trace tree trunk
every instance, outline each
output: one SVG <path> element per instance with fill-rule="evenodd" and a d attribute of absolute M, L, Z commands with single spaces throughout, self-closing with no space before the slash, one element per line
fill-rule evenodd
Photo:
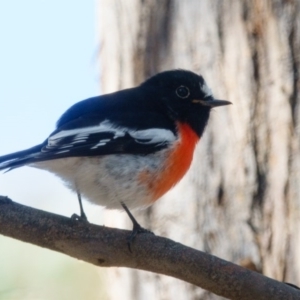
<path fill-rule="evenodd" d="M 200 0 L 101 0 L 99 4 L 99 12 L 101 43 L 100 59 L 101 63 L 101 81 L 103 93 L 137 85 L 146 78 L 160 71 L 177 68 L 187 69 L 202 74 L 212 89 L 216 98 L 233 101 L 233 106 L 220 108 L 212 113 L 207 129 L 195 153 L 193 165 L 187 175 L 178 185 L 151 208 L 136 215 L 141 224 L 159 234 L 193 247 L 256 270 L 270 277 L 300 285 L 300 106 L 300 0 Z M 144 272 L 121 269 L 109 269 L 108 274 L 109 299 L 222 299 L 192 286 L 168 277 Z M 126 215 L 108 211 L 106 224 L 122 227 L 131 226 Z"/>

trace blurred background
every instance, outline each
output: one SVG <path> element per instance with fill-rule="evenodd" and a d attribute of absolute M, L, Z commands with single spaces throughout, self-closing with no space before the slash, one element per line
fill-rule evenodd
<path fill-rule="evenodd" d="M 0 155 L 2 155 L 30 147 L 41 142 L 53 131 L 56 121 L 65 110 L 75 102 L 100 94 L 99 73 L 97 52 L 99 48 L 99 39 L 97 33 L 96 3 L 92 0 L 82 1 L 60 0 L 17 0 L 15 1 L 0 1 L 0 34 L 1 38 L 0 61 L 0 134 L 1 138 Z M 99 268 L 87 264 L 57 253 L 8 238 L 0 236 L 0 299 L 102 299 L 104 289 Z M 5 174 L 0 174 L 0 194 L 9 196 L 16 201 L 26 205 L 68 216 L 79 211 L 76 195 L 72 194 L 63 186 L 62 182 L 49 173 L 25 167 Z M 94 208 L 85 203 L 85 208 L 92 222 L 102 224 L 101 208 Z"/>
<path fill-rule="evenodd" d="M 79 100 L 99 94 L 99 86 L 104 93 L 137 85 L 146 78 L 160 71 L 177 68 L 188 69 L 203 75 L 217 98 L 231 100 L 233 105 L 213 112 L 207 129 L 195 153 L 193 165 L 188 173 L 178 185 L 148 210 L 139 212 L 137 218 L 143 226 L 152 230 L 156 233 L 231 261 L 276 279 L 300 285 L 300 82 L 300 0 L 230 0 L 226 1 L 212 0 L 109 0 L 85 1 L 29 0 L 25 1 L 0 2 L 0 29 L 1 33 L 0 68 L 1 140 L 0 155 L 25 148 L 41 142 L 53 130 L 55 122 L 64 110 Z M 192 299 L 223 299 L 212 294 L 175 279 L 141 271 L 116 268 L 104 270 L 55 253 L 0 236 L 0 299 Z M 28 168 L 22 168 L 0 176 L 0 193 L 26 205 L 69 216 L 79 211 L 76 197 L 67 191 L 59 181 L 48 173 Z M 94 223 L 130 229 L 130 223 L 123 213 L 107 211 L 84 203 L 89 220 Z"/>

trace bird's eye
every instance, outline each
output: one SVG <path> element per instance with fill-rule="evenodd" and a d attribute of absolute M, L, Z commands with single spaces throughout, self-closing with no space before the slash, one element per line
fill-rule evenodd
<path fill-rule="evenodd" d="M 177 96 L 183 99 L 187 98 L 190 94 L 190 93 L 189 89 L 185 86 L 181 86 L 177 88 L 176 91 Z"/>

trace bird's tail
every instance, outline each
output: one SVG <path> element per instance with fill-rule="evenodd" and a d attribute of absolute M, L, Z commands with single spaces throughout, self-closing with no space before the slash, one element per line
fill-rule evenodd
<path fill-rule="evenodd" d="M 41 150 L 43 146 L 43 144 L 39 144 L 31 148 L 6 155 L 2 156 L 0 156 L 0 170 L 5 170 L 9 171 L 12 169 L 20 167 L 32 162 L 34 162 L 36 157 L 37 157 Z"/>

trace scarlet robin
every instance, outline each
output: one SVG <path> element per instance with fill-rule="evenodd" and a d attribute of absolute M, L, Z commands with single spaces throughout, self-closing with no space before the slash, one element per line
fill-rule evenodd
<path fill-rule="evenodd" d="M 160 73 L 150 78 L 137 87 L 87 99 L 75 104 L 64 113 L 58 121 L 56 129 L 43 143 L 28 149 L 0 157 L 0 169 L 12 169 L 26 165 L 50 171 L 54 173 L 62 179 L 71 190 L 77 192 L 80 206 L 81 218 L 86 219 L 82 206 L 81 195 L 94 204 L 105 206 L 110 209 L 117 209 L 123 206 L 133 222 L 134 226 L 131 239 L 142 229 L 130 213 L 128 209 L 150 206 L 170 189 L 182 178 L 189 168 L 193 157 L 194 150 L 204 131 L 212 108 L 230 104 L 229 101 L 215 99 L 211 91 L 202 77 L 192 72 L 183 70 L 172 70 Z"/>

